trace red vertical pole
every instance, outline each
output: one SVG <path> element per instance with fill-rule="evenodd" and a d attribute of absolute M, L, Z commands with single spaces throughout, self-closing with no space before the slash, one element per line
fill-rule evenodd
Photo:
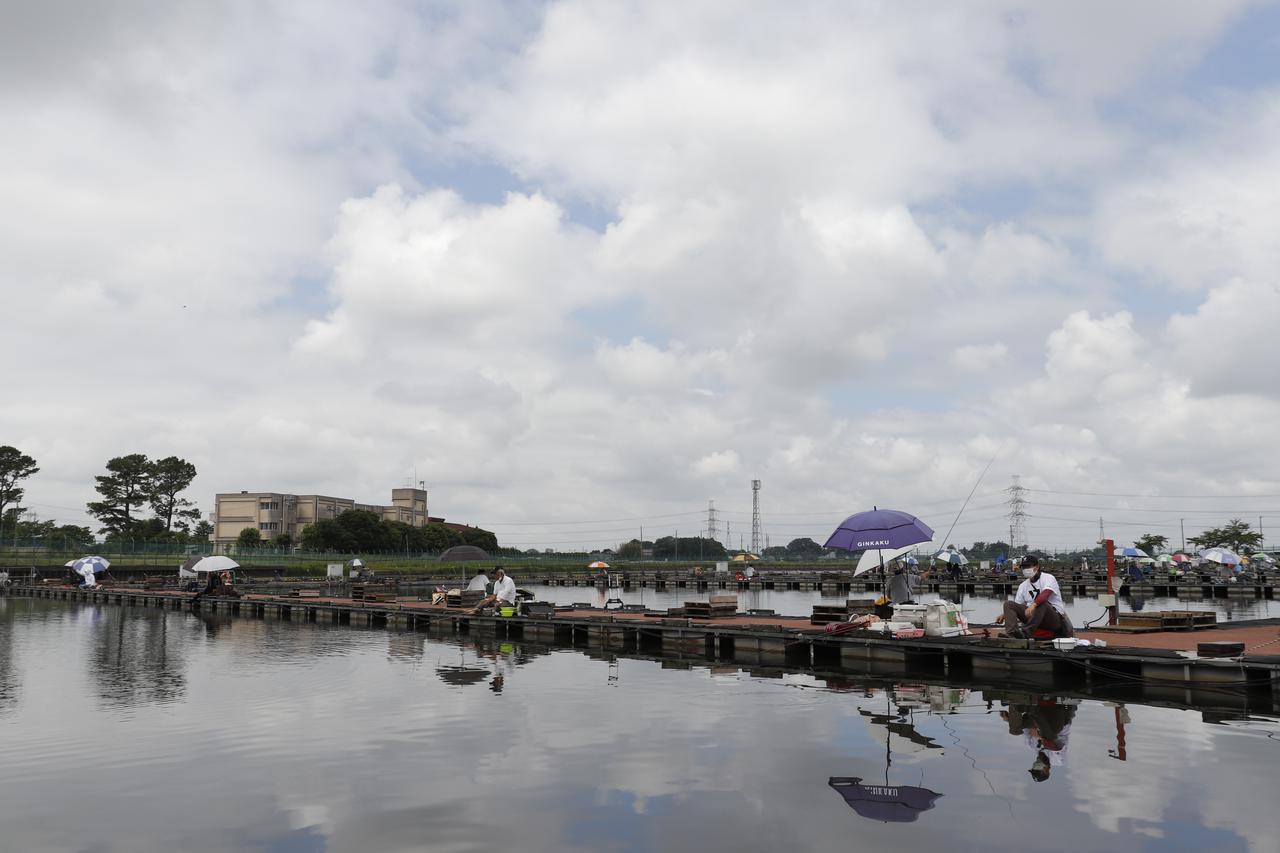
<path fill-rule="evenodd" d="M 1126 761 L 1127 757 L 1125 737 L 1125 732 L 1121 708 L 1117 706 L 1114 710 L 1117 735 L 1116 733 L 1117 740 L 1116 757 L 1122 761 Z"/>
<path fill-rule="evenodd" d="M 1115 596 L 1114 574 L 1115 572 L 1114 541 L 1108 538 L 1104 540 L 1107 568 L 1107 591 L 1109 595 Z M 1114 604 L 1108 608 L 1108 624 L 1114 626 L 1117 622 L 1117 615 L 1118 607 Z"/>

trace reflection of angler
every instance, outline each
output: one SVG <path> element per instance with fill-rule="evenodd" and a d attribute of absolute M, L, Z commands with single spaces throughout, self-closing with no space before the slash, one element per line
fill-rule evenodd
<path fill-rule="evenodd" d="M 1036 756 L 1029 773 L 1036 782 L 1048 780 L 1052 767 L 1064 765 L 1071 725 L 1076 710 L 1074 706 L 1060 703 L 1051 698 L 1039 698 L 1028 704 L 1010 703 L 1008 710 L 1004 713 L 1011 735 L 1023 735 L 1029 747 L 1035 751 Z"/>

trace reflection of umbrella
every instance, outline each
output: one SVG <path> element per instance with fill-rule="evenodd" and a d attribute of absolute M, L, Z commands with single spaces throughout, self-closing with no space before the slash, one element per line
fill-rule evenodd
<path fill-rule="evenodd" d="M 600 561 L 595 561 L 589 564 L 588 564 L 587 568 L 592 569 L 607 569 L 611 567 L 606 562 Z"/>
<path fill-rule="evenodd" d="M 86 556 L 76 560 L 71 564 L 71 568 L 77 573 L 83 576 L 87 577 L 100 572 L 106 571 L 110 566 L 110 562 L 104 558 L 99 556 Z"/>
<path fill-rule="evenodd" d="M 489 670 L 472 667 L 443 665 L 437 668 L 436 673 L 441 679 L 450 684 L 462 686 L 478 683 L 486 680 L 489 676 Z"/>
<path fill-rule="evenodd" d="M 1240 562 L 1240 557 L 1235 553 L 1229 549 L 1218 547 L 1214 547 L 1200 551 L 1199 555 L 1206 560 L 1224 565 L 1238 565 Z"/>
<path fill-rule="evenodd" d="M 953 565 L 966 565 L 968 562 L 967 557 L 957 550 L 951 549 L 944 549 L 936 554 L 933 558 L 942 562 Z"/>
<path fill-rule="evenodd" d="M 1130 546 L 1129 547 L 1125 547 L 1116 552 L 1116 556 L 1135 558 L 1149 558 L 1149 554 L 1141 549 Z"/>
<path fill-rule="evenodd" d="M 828 783 L 830 787 L 839 792 L 849 806 L 862 816 L 886 822 L 914 822 L 922 812 L 933 808 L 935 800 L 943 795 L 921 787 L 911 786 L 863 785 L 860 777 L 829 777 Z"/>

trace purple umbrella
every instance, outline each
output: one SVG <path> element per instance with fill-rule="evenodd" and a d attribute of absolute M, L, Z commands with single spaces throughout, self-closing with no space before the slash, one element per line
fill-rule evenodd
<path fill-rule="evenodd" d="M 891 550 L 933 540 L 934 530 L 917 518 L 907 513 L 894 510 L 876 510 L 860 512 L 845 519 L 829 537 L 824 547 L 851 551 L 868 550 Z"/>

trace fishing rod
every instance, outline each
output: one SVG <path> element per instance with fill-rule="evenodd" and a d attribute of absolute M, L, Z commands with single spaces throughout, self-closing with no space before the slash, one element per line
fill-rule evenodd
<path fill-rule="evenodd" d="M 965 499 L 942 542 L 942 547 L 945 547 L 950 538 L 953 531 L 964 511 L 989 469 L 1008 443 L 1009 439 L 1007 437 L 997 449 L 979 475 L 968 495 Z"/>

